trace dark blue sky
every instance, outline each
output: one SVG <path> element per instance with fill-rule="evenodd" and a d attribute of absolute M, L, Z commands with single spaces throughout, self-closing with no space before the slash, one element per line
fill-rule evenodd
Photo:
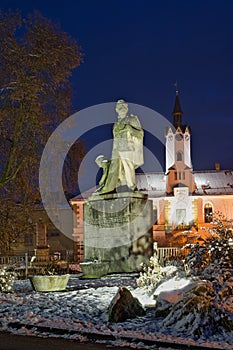
<path fill-rule="evenodd" d="M 166 1 L 146 0 L 98 0 L 56 0 L 26 0 L 1 0 L 1 10 L 20 8 L 24 15 L 37 8 L 45 16 L 60 23 L 63 30 L 78 40 L 85 54 L 84 62 L 73 74 L 72 81 L 74 92 L 73 106 L 75 111 L 100 103 L 115 101 L 119 98 L 154 109 L 170 120 L 175 97 L 175 89 L 173 84 L 177 79 L 179 86 L 179 94 L 184 113 L 183 122 L 191 126 L 192 134 L 192 157 L 194 170 L 213 169 L 215 162 L 220 162 L 223 169 L 233 169 L 233 24 L 232 20 L 233 8 L 233 1 L 229 0 Z"/>

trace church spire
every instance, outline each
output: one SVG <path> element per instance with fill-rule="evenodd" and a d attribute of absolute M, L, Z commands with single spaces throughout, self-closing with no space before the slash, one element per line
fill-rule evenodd
<path fill-rule="evenodd" d="M 177 83 L 175 84 L 176 88 L 176 95 L 174 107 L 172 115 L 173 115 L 173 124 L 176 129 L 179 127 L 182 127 L 182 116 L 183 112 L 181 108 L 181 104 L 180 103 L 178 90 L 177 85 Z"/>

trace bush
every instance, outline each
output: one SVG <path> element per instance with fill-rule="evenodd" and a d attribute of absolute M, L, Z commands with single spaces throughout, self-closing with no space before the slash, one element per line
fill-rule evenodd
<path fill-rule="evenodd" d="M 9 267 L 4 267 L 0 268 L 0 292 L 13 292 L 13 284 L 15 279 L 15 275 L 14 271 L 10 270 Z"/>
<path fill-rule="evenodd" d="M 145 264 L 141 264 L 143 272 L 140 272 L 140 275 L 136 282 L 139 288 L 140 287 L 145 288 L 149 293 L 153 291 L 156 287 L 162 278 L 163 277 L 161 272 L 160 271 L 160 265 L 159 265 L 157 257 L 153 256 L 150 259 L 150 265 L 148 266 Z"/>
<path fill-rule="evenodd" d="M 232 220 L 228 219 L 221 213 L 218 212 L 213 215 L 213 221 L 208 229 L 212 236 L 211 240 L 207 241 L 202 245 L 197 244 L 191 247 L 190 251 L 187 255 L 185 259 L 186 266 L 188 267 L 190 273 L 194 275 L 201 275 L 204 269 L 211 265 L 215 265 L 219 268 L 224 268 L 233 269 L 233 225 Z"/>

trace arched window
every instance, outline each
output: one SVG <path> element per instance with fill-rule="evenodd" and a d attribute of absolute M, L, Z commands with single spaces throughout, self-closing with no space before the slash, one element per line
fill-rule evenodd
<path fill-rule="evenodd" d="M 206 203 L 208 204 L 205 204 L 204 209 L 204 217 L 205 223 L 209 223 L 212 222 L 213 213 L 213 209 L 211 204 L 210 203 Z"/>
<path fill-rule="evenodd" d="M 176 155 L 176 160 L 178 161 L 182 161 L 182 152 L 178 151 Z"/>

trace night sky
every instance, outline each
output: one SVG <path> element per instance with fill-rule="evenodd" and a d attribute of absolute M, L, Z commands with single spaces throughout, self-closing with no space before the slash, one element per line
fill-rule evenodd
<path fill-rule="evenodd" d="M 0 6 L 2 10 L 21 8 L 23 14 L 27 14 L 37 8 L 44 16 L 60 23 L 63 30 L 76 38 L 85 55 L 83 64 L 73 72 L 72 81 L 74 91 L 73 110 L 78 111 L 93 105 L 108 102 L 113 102 L 123 97 L 126 101 L 152 108 L 170 120 L 175 97 L 174 82 L 178 81 L 179 94 L 183 112 L 183 123 L 191 125 L 192 137 L 192 158 L 194 170 L 214 169 L 215 162 L 221 162 L 221 169 L 233 169 L 233 4 L 231 0 L 189 1 L 123 0 L 92 0 L 48 0 L 20 0 L 16 1 L 2 0 Z"/>

